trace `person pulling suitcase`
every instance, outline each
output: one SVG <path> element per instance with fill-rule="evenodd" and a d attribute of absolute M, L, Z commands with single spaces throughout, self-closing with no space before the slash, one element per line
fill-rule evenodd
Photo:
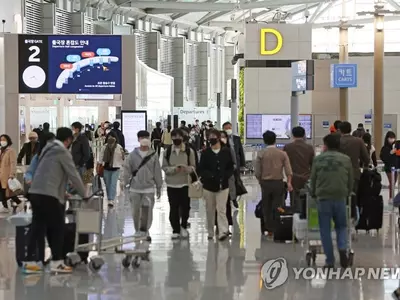
<path fill-rule="evenodd" d="M 151 148 L 150 134 L 146 131 L 142 130 L 137 135 L 140 146 L 134 149 L 128 156 L 124 165 L 124 183 L 125 187 L 130 187 L 128 192 L 131 205 L 134 225 L 137 236 L 146 236 L 148 241 L 152 241 L 148 231 L 152 222 L 152 213 L 155 201 L 154 197 L 156 191 L 157 199 L 161 197 L 162 177 L 161 168 L 158 155 L 156 155 L 156 151 Z"/>

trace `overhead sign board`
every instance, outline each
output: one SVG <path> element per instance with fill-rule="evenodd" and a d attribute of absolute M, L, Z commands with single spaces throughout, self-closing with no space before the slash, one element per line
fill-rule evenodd
<path fill-rule="evenodd" d="M 303 92 L 307 90 L 314 90 L 314 60 L 303 60 L 301 61 L 296 61 L 291 63 L 292 77 L 292 92 Z"/>
<path fill-rule="evenodd" d="M 19 35 L 19 93 L 86 94 L 122 94 L 122 61 L 122 45 L 121 36 L 113 35 L 78 35 L 74 36 L 70 35 Z"/>
<path fill-rule="evenodd" d="M 276 54 L 282 49 L 283 43 L 283 38 L 281 34 L 278 30 L 271 28 L 262 28 L 260 31 L 260 54 L 263 55 L 272 55 Z M 268 46 L 267 39 L 267 35 L 274 35 L 276 39 L 276 43 L 275 48 L 271 48 Z"/>
<path fill-rule="evenodd" d="M 332 64 L 330 69 L 331 75 L 330 73 L 331 79 L 331 87 L 334 88 L 353 88 L 357 87 L 357 64 Z"/>

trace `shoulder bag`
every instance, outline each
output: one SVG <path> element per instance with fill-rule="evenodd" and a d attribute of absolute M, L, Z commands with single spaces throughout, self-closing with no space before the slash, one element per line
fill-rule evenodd
<path fill-rule="evenodd" d="M 155 152 L 153 152 L 153 153 L 143 158 L 137 169 L 132 172 L 132 179 L 136 176 L 139 170 L 157 153 Z"/>
<path fill-rule="evenodd" d="M 201 199 L 203 196 L 203 187 L 201 181 L 200 183 L 200 178 L 194 169 L 193 170 L 193 174 L 196 176 L 197 180 L 195 181 L 193 181 L 191 176 L 190 175 L 189 173 L 188 178 L 188 185 L 189 189 L 188 193 L 189 198 L 194 199 Z"/>

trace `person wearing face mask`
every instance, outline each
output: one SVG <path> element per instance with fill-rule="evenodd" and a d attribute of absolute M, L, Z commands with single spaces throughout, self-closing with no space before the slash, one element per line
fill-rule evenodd
<path fill-rule="evenodd" d="M 204 192 L 203 195 L 205 202 L 206 208 L 208 235 L 208 239 L 213 239 L 214 237 L 215 211 L 217 211 L 218 227 L 218 239 L 221 241 L 226 239 L 229 235 L 229 226 L 226 214 L 226 208 L 229 191 L 229 181 L 234 173 L 234 162 L 229 148 L 221 144 L 221 133 L 215 129 L 210 129 L 209 138 L 210 147 L 208 147 L 202 152 L 198 169 L 198 173 L 202 183 Z"/>
<path fill-rule="evenodd" d="M 370 157 L 370 161 L 369 166 L 371 169 L 372 167 L 376 168 L 378 164 L 377 162 L 376 153 L 375 147 L 372 144 L 372 137 L 369 133 L 365 133 L 362 137 L 362 139 L 364 142 L 366 146 Z"/>
<path fill-rule="evenodd" d="M 35 261 L 36 255 L 37 245 L 44 242 L 45 236 L 47 236 L 52 255 L 52 260 L 50 264 L 50 270 L 54 273 L 71 273 L 72 269 L 64 264 L 64 239 L 65 217 L 65 197 L 67 182 L 71 182 L 75 190 L 81 197 L 85 197 L 85 189 L 70 152 L 68 149 L 72 143 L 74 138 L 72 131 L 68 128 L 62 127 L 57 130 L 56 139 L 48 141 L 39 158 L 37 167 L 35 171 L 29 192 L 29 197 L 32 207 L 33 214 L 32 219 L 31 234 L 27 251 L 27 256 L 29 261 L 24 264 L 24 272 L 29 273 L 38 273 L 44 271 L 43 265 Z"/>
<path fill-rule="evenodd" d="M 171 134 L 173 145 L 167 148 L 163 156 L 162 168 L 165 173 L 165 181 L 167 185 L 167 191 L 170 208 L 170 212 L 169 219 L 173 230 L 172 239 L 187 238 L 189 234 L 187 230 L 190 208 L 190 203 L 188 181 L 188 175 L 192 175 L 193 171 L 196 167 L 195 153 L 189 146 L 183 142 L 184 138 L 184 132 L 180 129 L 174 129 Z"/>
<path fill-rule="evenodd" d="M 12 192 L 8 187 L 8 180 L 14 178 L 16 174 L 17 158 L 16 152 L 12 147 L 11 149 L 12 143 L 11 138 L 7 135 L 4 134 L 0 136 L 0 199 L 3 206 L 0 213 L 9 213 L 8 203 L 8 199 L 11 198 L 13 206 L 17 206 L 22 203 Z"/>
<path fill-rule="evenodd" d="M 91 155 L 91 151 L 89 141 L 86 136 L 82 131 L 83 125 L 79 122 L 74 122 L 71 126 L 73 133 L 74 138 L 71 147 L 71 153 L 76 167 L 78 171 L 81 176 L 85 173 L 87 163 L 90 159 Z"/>
<path fill-rule="evenodd" d="M 240 171 L 240 167 L 241 168 L 245 166 L 245 157 L 242 143 L 240 137 L 236 135 L 233 135 L 232 128 L 232 124 L 229 122 L 225 122 L 223 125 L 223 130 L 228 134 L 231 147 L 233 146 L 236 156 L 237 167 L 237 171 Z"/>
<path fill-rule="evenodd" d="M 98 159 L 98 163 L 104 167 L 104 181 L 106 188 L 108 203 L 108 207 L 113 207 L 117 192 L 117 185 L 119 177 L 120 171 L 124 163 L 125 155 L 124 150 L 117 142 L 117 136 L 115 132 L 111 131 L 107 140 L 107 144 L 103 148 Z"/>
<path fill-rule="evenodd" d="M 38 141 L 38 136 L 36 132 L 30 132 L 28 138 L 29 138 L 29 142 L 25 143 L 21 149 L 21 150 L 18 155 L 17 162 L 17 164 L 22 164 L 22 161 L 25 156 L 25 165 L 30 165 L 30 163 L 32 159 L 38 152 L 40 148 L 40 145 Z"/>
<path fill-rule="evenodd" d="M 148 232 L 152 223 L 153 210 L 155 199 L 155 192 L 158 200 L 161 196 L 161 190 L 163 182 L 161 168 L 159 160 L 155 150 L 151 149 L 150 133 L 146 131 L 139 131 L 137 135 L 140 146 L 134 149 L 128 156 L 124 164 L 124 185 L 129 188 L 129 198 L 131 203 L 132 213 L 136 235 L 141 236 L 145 235 L 148 241 L 152 241 Z"/>
<path fill-rule="evenodd" d="M 391 170 L 393 168 L 398 168 L 398 158 L 396 155 L 396 149 L 395 145 L 396 137 L 395 133 L 392 131 L 388 131 L 385 137 L 384 144 L 380 152 L 380 159 L 383 161 L 384 165 L 384 170 L 387 175 L 389 182 L 389 195 L 390 199 L 392 199 L 394 195 L 392 195 L 392 185 L 396 183 L 397 181 L 397 172 L 395 172 L 395 179 L 393 183 L 392 181 Z"/>

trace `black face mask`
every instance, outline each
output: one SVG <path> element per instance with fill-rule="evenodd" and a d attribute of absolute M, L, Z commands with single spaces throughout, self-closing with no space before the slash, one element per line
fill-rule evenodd
<path fill-rule="evenodd" d="M 182 144 L 182 140 L 180 139 L 173 139 L 173 144 L 176 146 L 180 146 Z"/>
<path fill-rule="evenodd" d="M 210 138 L 209 141 L 209 143 L 213 146 L 217 144 L 218 143 L 218 139 L 216 138 Z"/>

